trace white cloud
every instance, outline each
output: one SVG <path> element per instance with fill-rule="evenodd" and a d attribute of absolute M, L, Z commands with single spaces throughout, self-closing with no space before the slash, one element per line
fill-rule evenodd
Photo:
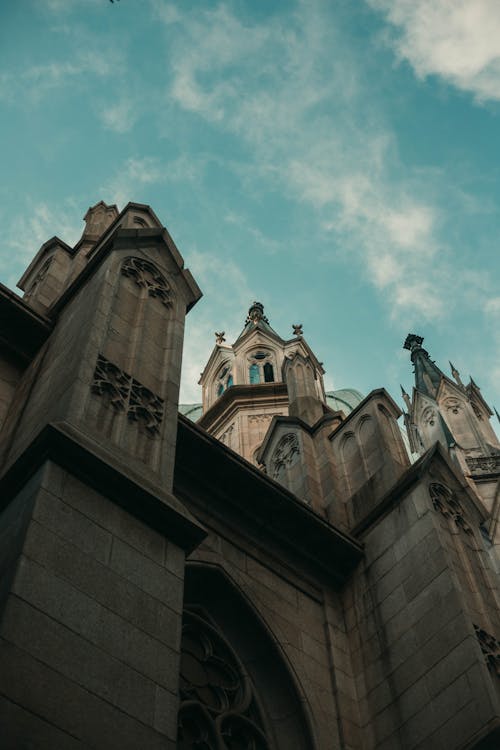
<path fill-rule="evenodd" d="M 181 180 L 195 182 L 200 180 L 205 164 L 203 160 L 195 161 L 182 154 L 177 159 L 165 162 L 156 157 L 132 157 L 126 160 L 109 180 L 99 188 L 104 200 L 122 205 L 132 201 L 140 202 L 143 198 L 144 191 L 148 186 Z"/>
<path fill-rule="evenodd" d="M 436 75 L 461 90 L 470 92 L 479 100 L 500 100 L 500 3 L 496 0 L 368 0 L 369 4 L 376 9 L 383 12 L 389 23 L 394 27 L 391 42 L 399 58 L 406 60 L 412 65 L 418 77 L 423 78 L 430 75 Z"/>
<path fill-rule="evenodd" d="M 207 314 L 203 298 L 195 307 L 186 318 L 186 327 L 181 388 L 181 403 L 201 402 L 201 389 L 197 385 L 200 374 L 207 361 L 215 342 L 214 333 L 225 327 L 226 339 L 231 344 L 243 329 L 242 310 L 248 309 L 255 296 L 242 269 L 232 259 L 223 259 L 219 252 L 194 250 L 186 254 L 189 258 L 189 265 L 196 269 L 196 279 L 206 298 L 211 301 L 217 300 L 215 305 L 210 305 L 211 314 Z M 227 321 L 234 321 L 230 330 L 227 326 Z M 214 316 L 213 310 L 217 310 L 217 317 Z"/>
<path fill-rule="evenodd" d="M 106 128 L 120 134 L 130 131 L 136 122 L 138 115 L 138 105 L 130 97 L 123 97 L 118 102 L 113 105 L 107 104 L 103 107 L 100 113 L 101 119 Z"/>
<path fill-rule="evenodd" d="M 182 108 L 195 113 L 220 129 L 241 138 L 252 151 L 252 162 L 240 169 L 248 185 L 252 174 L 256 188 L 263 179 L 296 201 L 314 208 L 323 231 L 337 234 L 349 261 L 355 258 L 371 283 L 383 294 L 394 317 L 402 310 L 427 318 L 444 313 L 443 286 L 448 285 L 447 260 L 438 240 L 439 208 L 427 199 L 425 182 L 393 177 L 394 168 L 399 171 L 393 135 L 373 119 L 363 119 L 366 96 L 355 60 L 332 22 L 327 20 L 322 2 L 299 2 L 291 23 L 284 27 L 279 18 L 261 25 L 244 23 L 223 6 L 197 14 L 175 13 L 176 34 L 171 46 L 172 84 L 169 93 Z M 433 284 L 429 284 L 429 263 L 433 263 Z"/>
<path fill-rule="evenodd" d="M 81 206 L 76 208 L 71 201 L 66 201 L 64 205 L 55 207 L 43 202 L 38 203 L 28 202 L 28 206 L 17 216 L 9 217 L 8 231 L 4 236 L 4 244 L 8 251 L 2 258 L 1 271 L 7 277 L 7 286 L 14 287 L 25 269 L 34 257 L 40 246 L 55 235 L 71 246 L 77 242 L 83 231 L 83 222 L 80 216 Z"/>

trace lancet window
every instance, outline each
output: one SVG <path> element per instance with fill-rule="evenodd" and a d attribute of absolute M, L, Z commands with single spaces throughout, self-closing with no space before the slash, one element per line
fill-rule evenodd
<path fill-rule="evenodd" d="M 264 351 L 258 351 L 253 353 L 249 357 L 249 380 L 250 384 L 266 383 L 275 381 L 274 370 L 271 353 Z"/>
<path fill-rule="evenodd" d="M 233 377 L 230 365 L 226 363 L 220 370 L 216 380 L 216 394 L 218 398 L 223 394 L 226 389 L 230 387 L 234 384 Z"/>

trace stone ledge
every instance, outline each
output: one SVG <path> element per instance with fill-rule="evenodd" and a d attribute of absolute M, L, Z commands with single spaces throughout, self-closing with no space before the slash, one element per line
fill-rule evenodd
<path fill-rule="evenodd" d="M 48 424 L 6 471 L 0 479 L 0 513 L 41 466 L 47 461 L 53 462 L 96 490 L 144 523 L 157 531 L 189 553 L 207 536 L 206 531 L 175 496 L 152 485 L 148 487 L 142 479 L 133 475 L 125 465 L 120 465 L 113 456 L 107 454 L 83 434 L 65 424 Z"/>
<path fill-rule="evenodd" d="M 298 557 L 327 574 L 328 579 L 338 585 L 342 584 L 354 569 L 363 555 L 363 544 L 338 529 L 313 511 L 289 491 L 184 417 L 179 415 L 174 491 L 185 496 L 188 502 L 209 504 L 209 512 L 217 517 L 230 514 L 247 533 L 252 533 L 264 545 L 270 542 L 286 548 Z"/>

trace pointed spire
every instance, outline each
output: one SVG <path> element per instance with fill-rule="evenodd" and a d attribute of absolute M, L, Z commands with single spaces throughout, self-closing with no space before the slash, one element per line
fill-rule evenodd
<path fill-rule="evenodd" d="M 403 399 L 409 412 L 411 411 L 411 401 L 409 395 L 405 390 L 401 384 L 400 386 L 401 390 Z"/>
<path fill-rule="evenodd" d="M 464 387 L 460 377 L 460 372 L 456 369 L 451 361 L 449 361 L 452 376 L 460 387 Z"/>
<path fill-rule="evenodd" d="M 479 386 L 476 383 L 472 377 L 473 376 L 469 376 L 470 378 L 470 385 L 474 387 L 475 389 L 480 390 Z"/>
<path fill-rule="evenodd" d="M 408 334 L 402 348 L 408 349 L 411 353 L 411 360 L 414 365 L 415 383 L 417 389 L 423 393 L 434 398 L 443 376 L 442 372 L 437 366 L 434 361 L 430 360 L 428 352 L 422 347 L 423 337 L 413 334 Z"/>
<path fill-rule="evenodd" d="M 251 322 L 256 325 L 261 319 L 268 324 L 269 322 L 267 318 L 264 314 L 264 307 L 262 303 L 255 301 L 249 309 L 245 324 L 246 325 Z"/>
<path fill-rule="evenodd" d="M 237 340 L 237 341 L 242 337 L 252 331 L 259 329 L 262 331 L 273 334 L 274 336 L 278 336 L 278 335 L 269 324 L 269 320 L 264 313 L 264 307 L 262 303 L 255 300 L 250 307 L 244 325 L 244 327 Z"/>
<path fill-rule="evenodd" d="M 500 416 L 496 408 L 494 406 L 494 411 L 496 415 L 499 422 L 500 424 Z"/>

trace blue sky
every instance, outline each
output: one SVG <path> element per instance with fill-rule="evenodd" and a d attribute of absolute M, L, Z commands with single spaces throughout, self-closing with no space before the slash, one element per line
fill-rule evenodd
<path fill-rule="evenodd" d="M 213 331 L 225 330 L 228 339 L 237 338 L 252 300 L 263 301 L 272 326 L 285 338 L 292 334 L 291 323 L 303 322 L 305 337 L 325 365 L 327 387 L 355 387 L 365 393 L 384 385 L 399 403 L 399 383 L 412 387 L 411 365 L 401 343 L 409 331 L 423 335 L 428 350 L 446 372 L 450 358 L 465 379 L 472 374 L 489 403 L 500 409 L 500 4 L 495 0 L 304 0 L 229 0 L 224 2 L 147 0 L 23 0 L 3 3 L 0 12 L 1 239 L 0 278 L 12 288 L 41 243 L 55 234 L 72 244 L 80 237 L 85 210 L 100 199 L 123 206 L 128 200 L 149 203 L 168 228 L 205 295 L 187 320 L 182 400 L 199 400 L 196 382 L 214 342 Z"/>

